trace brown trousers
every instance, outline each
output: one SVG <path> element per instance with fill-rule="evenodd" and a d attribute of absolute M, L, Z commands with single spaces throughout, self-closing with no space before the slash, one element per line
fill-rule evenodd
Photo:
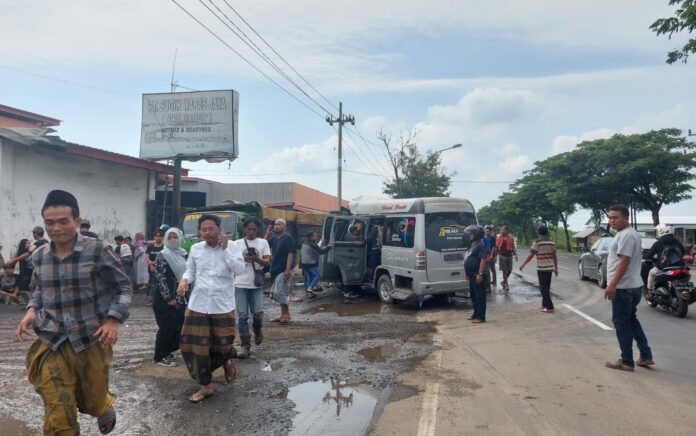
<path fill-rule="evenodd" d="M 209 385 L 212 381 L 212 373 L 223 365 L 225 361 L 236 357 L 236 352 L 233 346 L 235 335 L 235 322 L 234 311 L 222 314 L 204 314 L 187 309 L 181 334 L 180 343 L 180 349 L 190 375 L 195 380 L 202 385 Z"/>

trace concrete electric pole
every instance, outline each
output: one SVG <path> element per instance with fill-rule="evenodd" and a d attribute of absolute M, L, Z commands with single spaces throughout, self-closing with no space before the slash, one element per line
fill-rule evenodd
<path fill-rule="evenodd" d="M 326 116 L 326 122 L 333 126 L 334 123 L 338 123 L 338 165 L 337 170 L 338 174 L 337 189 L 337 210 L 339 213 L 342 209 L 342 160 L 343 162 L 342 153 L 342 129 L 344 123 L 349 123 L 355 126 L 355 118 L 351 115 L 344 115 L 342 111 L 342 103 L 339 103 L 339 113 L 337 119 L 330 116 Z"/>

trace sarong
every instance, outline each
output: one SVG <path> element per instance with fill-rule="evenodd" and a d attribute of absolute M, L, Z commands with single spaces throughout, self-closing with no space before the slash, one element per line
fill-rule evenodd
<path fill-rule="evenodd" d="M 202 385 L 209 385 L 212 381 L 212 373 L 223 365 L 226 360 L 236 358 L 236 352 L 233 346 L 235 335 L 235 324 L 234 311 L 222 314 L 204 314 L 187 309 L 181 334 L 180 349 L 190 375 L 195 380 Z"/>
<path fill-rule="evenodd" d="M 74 436 L 80 432 L 76 411 L 96 417 L 106 414 L 113 405 L 114 400 L 108 389 L 108 377 L 112 359 L 112 348 L 97 343 L 76 354 L 68 341 L 62 343 L 57 351 L 53 351 L 39 339 L 30 346 L 26 362 L 28 378 L 43 400 L 45 408 L 44 423 L 44 435 L 67 435 Z"/>

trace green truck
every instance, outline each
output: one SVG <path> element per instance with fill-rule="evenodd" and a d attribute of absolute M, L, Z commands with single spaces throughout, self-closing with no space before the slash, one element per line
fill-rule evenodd
<path fill-rule="evenodd" d="M 202 214 L 213 214 L 220 217 L 222 230 L 229 235 L 230 240 L 240 239 L 243 234 L 242 224 L 244 219 L 249 216 L 255 216 L 262 220 L 264 228 L 260 229 L 260 237 L 265 231 L 265 227 L 273 224 L 276 219 L 281 218 L 285 219 L 287 223 L 287 232 L 294 236 L 299 248 L 306 234 L 312 230 L 321 234 L 325 213 L 308 213 L 282 210 L 263 206 L 257 202 L 249 203 L 234 203 L 195 209 L 187 211 L 181 220 L 180 227 L 184 234 L 184 241 L 183 248 L 188 252 L 192 245 L 200 241 L 198 234 L 198 220 Z"/>

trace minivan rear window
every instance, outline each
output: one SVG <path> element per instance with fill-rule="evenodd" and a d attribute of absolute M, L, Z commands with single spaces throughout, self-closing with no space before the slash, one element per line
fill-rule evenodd
<path fill-rule="evenodd" d="M 415 237 L 416 217 L 390 217 L 385 219 L 385 222 L 383 234 L 383 246 L 404 247 L 410 248 L 414 247 Z"/>
<path fill-rule="evenodd" d="M 467 226 L 477 223 L 475 214 L 467 212 L 440 212 L 426 214 L 425 219 L 425 236 L 426 248 L 432 250 L 442 252 L 465 250 L 469 245 L 469 240 L 464 231 Z"/>

